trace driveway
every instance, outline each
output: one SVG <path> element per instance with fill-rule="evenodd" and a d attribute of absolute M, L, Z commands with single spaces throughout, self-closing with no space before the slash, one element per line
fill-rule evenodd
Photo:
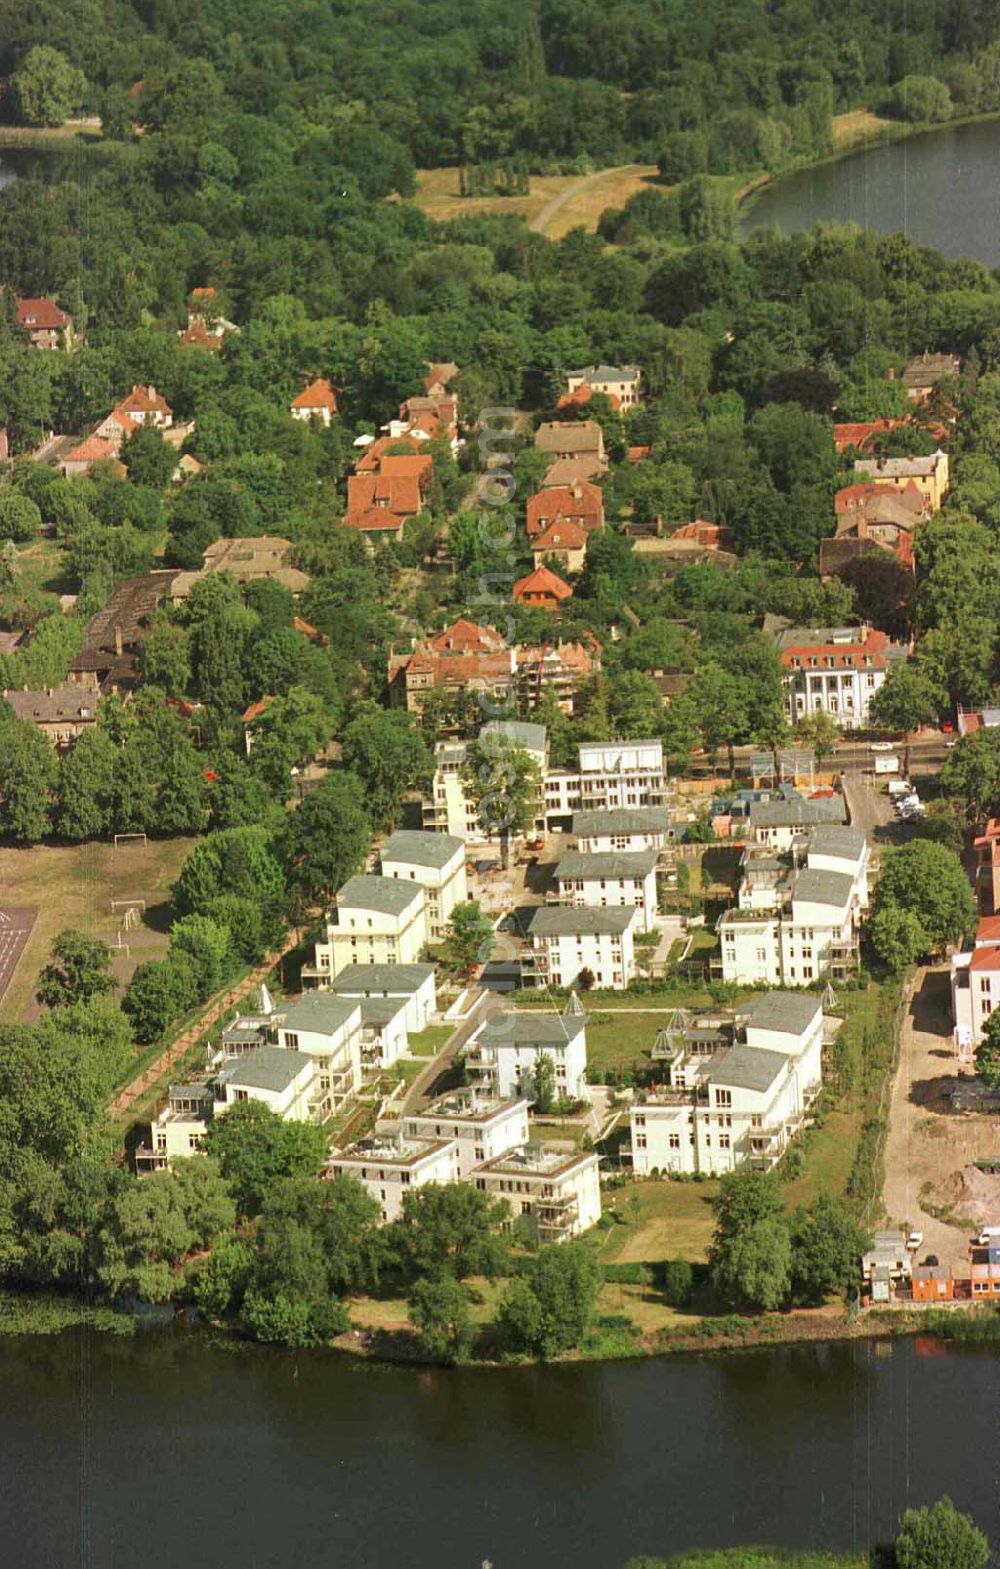
<path fill-rule="evenodd" d="M 400 1116 L 404 1116 L 421 1106 L 433 1097 L 435 1086 L 450 1068 L 455 1057 L 477 1027 L 488 1015 L 501 1009 L 503 1005 L 496 996 L 488 992 L 482 992 L 466 1017 L 457 1027 L 441 1049 L 421 1070 L 409 1088 L 402 1102 Z"/>
<path fill-rule="evenodd" d="M 957 1174 L 962 1172 L 975 1158 L 997 1153 L 996 1123 L 990 1116 L 955 1113 L 945 1093 L 957 1075 L 957 1063 L 952 1049 L 948 968 L 940 965 L 919 970 L 912 999 L 902 1025 L 899 1066 L 891 1091 L 882 1206 L 890 1224 L 922 1230 L 924 1239 L 918 1258 L 932 1253 L 958 1274 L 967 1274 L 969 1242 L 973 1227 L 949 1223 L 926 1212 L 924 1202 L 939 1210 L 948 1208 Z"/>

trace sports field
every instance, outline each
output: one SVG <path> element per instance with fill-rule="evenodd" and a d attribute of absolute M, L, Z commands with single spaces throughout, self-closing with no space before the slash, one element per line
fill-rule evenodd
<path fill-rule="evenodd" d="M 191 837 L 142 843 L 133 843 L 116 850 L 110 843 L 95 842 L 74 846 L 38 846 L 22 849 L 0 848 L 0 914 L 12 917 L 9 925 L 0 918 L 0 1022 L 17 1022 L 38 1016 L 34 996 L 39 971 L 47 961 L 53 938 L 67 926 L 101 938 L 115 949 L 119 941 L 124 945 L 114 964 L 115 977 L 124 985 L 139 962 L 160 954 L 167 945 L 170 887 L 195 842 Z M 134 929 L 123 929 L 124 906 L 112 911 L 112 901 L 133 901 L 145 904 Z"/>

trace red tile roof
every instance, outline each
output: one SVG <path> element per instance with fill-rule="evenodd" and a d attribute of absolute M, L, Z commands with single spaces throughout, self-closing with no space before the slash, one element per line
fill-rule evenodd
<path fill-rule="evenodd" d="M 460 618 L 426 640 L 430 648 L 439 653 L 497 652 L 505 647 L 505 641 L 495 629 L 487 625 L 477 624 L 467 618 Z"/>
<path fill-rule="evenodd" d="M 378 472 L 384 457 L 395 449 L 404 448 L 408 454 L 419 454 L 427 444 L 411 435 L 402 435 L 398 437 L 383 435 L 371 443 L 364 451 L 355 464 L 355 472 L 359 474 Z"/>
<path fill-rule="evenodd" d="M 532 549 L 535 554 L 557 549 L 574 551 L 587 548 L 588 531 L 572 518 L 562 518 L 551 523 L 532 539 Z"/>
<path fill-rule="evenodd" d="M 180 335 L 180 341 L 184 347 L 198 347 L 212 353 L 221 351 L 223 341 L 221 334 L 215 333 L 209 330 L 203 321 L 197 319 L 191 321 L 187 327 Z"/>
<path fill-rule="evenodd" d="M 20 326 L 30 329 L 53 330 L 71 326 L 71 317 L 59 308 L 52 299 L 26 297 L 17 299 L 17 319 Z"/>
<path fill-rule="evenodd" d="M 172 416 L 172 409 L 155 387 L 142 385 L 134 385 L 128 395 L 115 405 L 114 414 L 129 416 L 135 414 L 160 413 L 166 417 Z"/>
<path fill-rule="evenodd" d="M 513 597 L 519 603 L 524 603 L 539 599 L 547 599 L 559 602 L 572 596 L 572 588 L 548 568 L 542 565 L 513 585 Z"/>
<path fill-rule="evenodd" d="M 371 508 L 381 508 L 399 520 L 414 516 L 421 510 L 422 504 L 419 481 L 412 475 L 394 476 L 378 474 L 351 475 L 348 479 L 347 509 L 349 514 L 361 513 Z"/>
<path fill-rule="evenodd" d="M 243 713 L 242 718 L 244 725 L 248 724 L 259 718 L 273 698 L 271 695 L 266 695 L 256 702 L 249 705 Z"/>
<path fill-rule="evenodd" d="M 975 943 L 977 947 L 981 946 L 1000 945 L 1000 915 L 985 916 L 979 921 L 975 936 Z"/>
<path fill-rule="evenodd" d="M 386 454 L 379 460 L 378 473 L 382 476 L 391 478 L 414 477 L 418 482 L 431 475 L 433 468 L 433 455 L 427 451 L 415 454 Z"/>
<path fill-rule="evenodd" d="M 400 537 L 405 520 L 387 509 L 372 506 L 348 512 L 343 519 L 343 525 L 367 533 L 393 533 Z"/>
<path fill-rule="evenodd" d="M 908 418 L 884 418 L 867 422 L 852 422 L 834 425 L 834 441 L 837 452 L 841 453 L 851 446 L 861 449 L 875 435 L 886 434 L 897 428 L 912 423 Z"/>
<path fill-rule="evenodd" d="M 698 519 L 690 523 L 681 526 L 672 531 L 671 538 L 678 540 L 691 540 L 696 542 L 704 548 L 713 549 L 719 548 L 723 531 L 719 525 L 705 520 Z"/>
<path fill-rule="evenodd" d="M 905 485 L 891 480 L 875 482 L 858 482 L 842 488 L 836 492 L 834 500 L 835 512 L 839 515 L 862 508 L 880 495 L 892 495 L 917 512 L 926 510 L 928 500 L 912 480 L 908 480 Z"/>
<path fill-rule="evenodd" d="M 626 448 L 626 456 L 628 461 L 634 464 L 643 461 L 651 456 L 652 448 L 650 445 L 637 445 Z"/>
<path fill-rule="evenodd" d="M 1000 948 L 991 944 L 975 948 L 969 966 L 970 970 L 979 971 L 985 971 L 1000 970 Z"/>
<path fill-rule="evenodd" d="M 527 532 L 530 536 L 540 533 L 552 523 L 570 518 L 589 530 L 602 528 L 604 521 L 604 497 L 599 487 L 586 481 L 567 486 L 547 486 L 528 498 L 526 509 Z"/>
<path fill-rule="evenodd" d="M 295 410 L 325 410 L 335 414 L 338 408 L 336 392 L 329 380 L 320 378 L 314 381 L 308 386 L 292 401 L 291 408 Z"/>
<path fill-rule="evenodd" d="M 859 669 L 863 668 L 884 669 L 886 665 L 885 651 L 890 645 L 890 640 L 886 634 L 876 629 L 869 629 L 865 638 L 853 643 L 808 644 L 792 644 L 782 648 L 780 652 L 781 663 L 786 668 L 799 668 L 798 662 L 810 658 L 823 658 L 825 669 Z M 832 660 L 833 664 L 827 664 L 826 660 Z"/>
<path fill-rule="evenodd" d="M 93 435 L 88 437 L 69 453 L 63 461 L 68 462 L 85 462 L 92 463 L 114 458 L 116 454 L 116 446 L 107 439 Z"/>
<path fill-rule="evenodd" d="M 558 409 L 585 406 L 591 399 L 593 395 L 593 390 L 587 382 L 581 382 L 573 392 L 564 393 L 559 399 L 556 405 Z M 615 394 L 607 394 L 608 400 L 613 410 L 618 410 L 620 406 L 620 400 Z"/>

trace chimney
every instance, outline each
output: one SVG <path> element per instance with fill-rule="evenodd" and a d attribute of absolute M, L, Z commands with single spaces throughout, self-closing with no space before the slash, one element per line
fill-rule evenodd
<path fill-rule="evenodd" d="M 114 645 L 116 655 L 120 657 L 123 653 L 123 641 L 121 627 L 120 623 L 116 623 L 114 630 Z"/>
<path fill-rule="evenodd" d="M 894 367 L 890 367 L 888 371 L 888 381 L 894 381 L 896 377 L 896 372 Z"/>

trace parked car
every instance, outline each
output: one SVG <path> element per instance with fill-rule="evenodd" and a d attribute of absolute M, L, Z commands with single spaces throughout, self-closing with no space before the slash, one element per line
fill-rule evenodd
<path fill-rule="evenodd" d="M 870 743 L 870 749 L 874 752 L 891 752 L 894 748 L 894 743 L 890 741 L 874 741 Z"/>
<path fill-rule="evenodd" d="M 952 734 L 954 731 L 954 727 L 953 723 L 949 721 L 946 721 L 941 723 L 940 729 L 943 734 Z"/>
<path fill-rule="evenodd" d="M 981 1230 L 977 1239 L 977 1246 L 989 1246 L 992 1244 L 996 1244 L 1000 1245 L 1000 1226 L 985 1226 Z"/>
<path fill-rule="evenodd" d="M 921 1247 L 923 1240 L 923 1233 L 918 1230 L 914 1230 L 909 1233 L 906 1242 L 906 1247 L 908 1251 L 915 1252 Z"/>

